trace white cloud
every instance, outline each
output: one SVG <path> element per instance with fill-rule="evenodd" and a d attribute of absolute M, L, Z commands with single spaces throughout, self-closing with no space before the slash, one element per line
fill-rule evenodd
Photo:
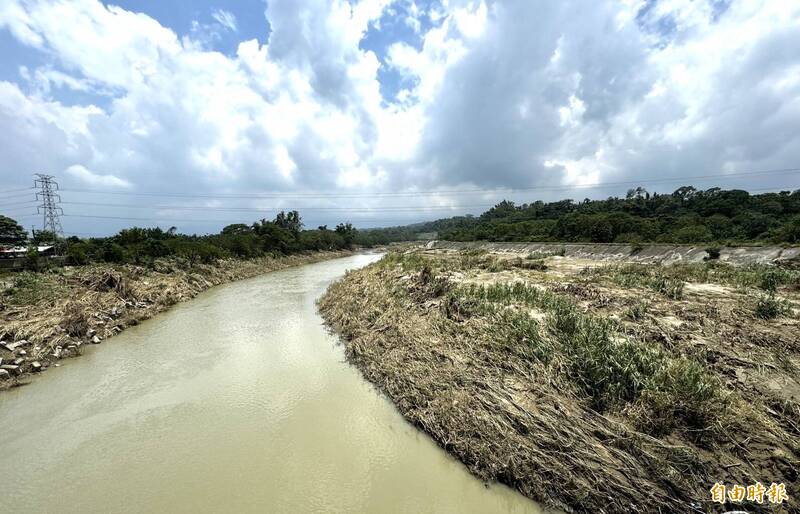
<path fill-rule="evenodd" d="M 128 188 L 132 185 L 127 181 L 113 175 L 107 174 L 98 174 L 91 171 L 81 165 L 77 164 L 68 167 L 63 171 L 67 174 L 90 186 L 94 186 L 118 188 Z"/>
<path fill-rule="evenodd" d="M 555 2 L 451 0 L 424 11 L 413 1 L 405 0 L 422 44 L 396 40 L 387 50 L 386 65 L 403 76 L 403 89 L 388 104 L 380 95 L 378 56 L 358 46 L 369 28 L 393 7 L 391 0 L 270 0 L 265 11 L 272 32 L 267 44 L 242 40 L 234 57 L 212 51 L 201 30 L 181 37 L 149 16 L 91 0 L 7 0 L 0 4 L 0 28 L 47 57 L 46 64 L 21 68 L 21 83 L 0 82 L 0 159 L 27 181 L 31 172 L 66 170 L 65 181 L 114 187 L 126 185 L 142 189 L 238 192 L 307 189 L 346 191 L 569 184 L 715 173 L 724 170 L 797 166 L 800 161 L 800 61 L 793 49 L 800 37 L 800 3 L 766 1 L 732 2 L 723 13 L 706 0 Z M 218 26 L 234 32 L 238 25 L 234 14 L 219 9 L 212 14 Z M 426 15 L 436 26 L 426 31 L 418 23 Z M 96 101 L 66 101 L 73 92 Z M 374 198 L 362 203 L 381 206 Z M 113 170 L 112 175 L 89 170 Z"/>
<path fill-rule="evenodd" d="M 237 21 L 235 15 L 228 11 L 221 9 L 217 9 L 212 13 L 212 17 L 221 25 L 227 29 L 233 32 L 237 32 Z"/>

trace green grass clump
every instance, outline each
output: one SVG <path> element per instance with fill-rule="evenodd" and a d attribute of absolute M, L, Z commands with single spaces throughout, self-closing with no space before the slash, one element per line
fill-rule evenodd
<path fill-rule="evenodd" d="M 637 303 L 625 310 L 623 314 L 623 317 L 631 321 L 641 321 L 646 316 L 648 307 L 647 303 L 641 302 L 637 302 Z"/>
<path fill-rule="evenodd" d="M 645 287 L 653 290 L 671 299 L 677 300 L 683 298 L 684 280 L 672 275 L 672 270 L 666 267 L 656 265 L 634 264 L 625 264 L 598 268 L 587 273 L 594 275 L 610 276 L 611 280 L 618 285 L 628 288 L 635 287 Z"/>
<path fill-rule="evenodd" d="M 40 301 L 53 299 L 59 296 L 64 290 L 64 286 L 59 285 L 53 278 L 52 274 L 24 271 L 15 275 L 10 286 L 2 293 L 8 303 L 14 305 L 29 305 Z"/>
<path fill-rule="evenodd" d="M 754 315 L 758 318 L 767 320 L 776 318 L 780 316 L 785 315 L 792 311 L 788 302 L 775 297 L 774 292 L 770 292 L 769 294 L 761 296 L 756 303 L 754 310 Z"/>
<path fill-rule="evenodd" d="M 530 259 L 530 255 L 524 260 L 518 259 L 513 262 L 514 267 L 522 269 L 532 270 L 537 271 L 545 271 L 549 268 L 542 259 Z"/>
<path fill-rule="evenodd" d="M 715 420 L 727 415 L 730 407 L 723 389 L 718 381 L 708 374 L 698 362 L 683 358 L 671 359 L 657 372 L 638 398 L 627 410 L 636 426 L 645 432 L 657 437 L 667 435 L 677 428 L 686 428 L 692 439 L 699 443 L 706 443 L 713 437 Z"/>
<path fill-rule="evenodd" d="M 568 298 L 519 282 L 507 284 L 461 287 L 457 293 L 482 303 L 506 306 L 495 311 L 491 326 L 500 329 L 501 339 L 516 348 L 523 348 L 542 363 L 552 362 L 555 354 L 560 352 L 566 376 L 586 394 L 593 409 L 600 411 L 636 404 L 640 409 L 647 408 L 646 422 L 640 423 L 653 433 L 668 433 L 677 426 L 703 426 L 716 412 L 711 404 L 721 393 L 720 387 L 698 362 L 671 357 L 662 349 L 622 335 L 613 320 L 584 314 Z M 508 308 L 514 304 L 546 310 L 550 339 L 543 338 L 541 326 L 526 313 Z M 640 319 L 645 315 L 647 306 L 641 303 L 632 307 L 629 317 Z"/>
<path fill-rule="evenodd" d="M 648 284 L 649 287 L 654 290 L 671 299 L 678 300 L 683 297 L 684 283 L 683 281 L 669 278 L 659 275 L 652 279 Z"/>
<path fill-rule="evenodd" d="M 666 434 L 677 428 L 703 429 L 710 426 L 715 416 L 724 414 L 724 408 L 718 407 L 723 393 L 720 385 L 698 362 L 684 358 L 671 357 L 661 349 L 620 335 L 616 332 L 614 323 L 606 319 L 585 316 L 580 318 L 576 329 L 571 326 L 558 338 L 567 355 L 569 375 L 589 397 L 592 408 L 601 412 L 610 408 L 637 405 L 648 412 L 640 426 L 653 434 Z"/>
<path fill-rule="evenodd" d="M 379 262 L 380 266 L 389 267 L 398 266 L 404 271 L 420 271 L 426 266 L 436 268 L 438 261 L 428 258 L 421 254 L 417 253 L 405 253 L 389 252 Z"/>
<path fill-rule="evenodd" d="M 582 315 L 561 309 L 551 318 L 550 325 L 567 357 L 568 367 L 568 374 L 590 398 L 592 408 L 601 412 L 613 405 L 618 405 L 633 400 L 646 388 L 658 369 L 664 365 L 664 358 L 660 351 L 619 336 L 615 330 L 615 325 L 611 320 Z"/>
<path fill-rule="evenodd" d="M 549 363 L 553 356 L 554 349 L 551 343 L 543 337 L 539 323 L 525 312 L 504 309 L 495 312 L 491 325 L 499 331 L 497 340 L 501 342 L 507 350 L 515 352 L 527 358 L 535 359 L 545 364 Z"/>
<path fill-rule="evenodd" d="M 521 282 L 484 285 L 466 285 L 455 288 L 448 296 L 454 296 L 453 307 L 448 307 L 454 320 L 468 310 L 471 315 L 486 316 L 483 326 L 488 338 L 514 354 L 540 362 L 575 385 L 586 396 L 589 406 L 599 412 L 614 410 L 627 413 L 639 428 L 654 435 L 665 435 L 676 429 L 687 429 L 699 439 L 711 436 L 713 431 L 706 430 L 718 417 L 727 415 L 724 388 L 698 361 L 672 355 L 662 347 L 649 344 L 621 333 L 619 324 L 612 319 L 584 314 L 570 298 Z M 659 278 L 635 265 L 619 276 L 637 283 L 653 284 Z M 683 281 L 662 277 L 664 282 L 657 284 L 665 295 L 679 296 Z M 641 302 L 632 306 L 625 315 L 628 319 L 639 320 L 645 317 L 648 305 Z M 546 322 L 541 324 L 526 311 L 528 307 L 547 312 Z"/>
<path fill-rule="evenodd" d="M 614 283 L 624 287 L 650 287 L 653 279 L 660 277 L 666 281 L 670 280 L 686 282 L 707 283 L 717 283 L 732 286 L 744 290 L 748 288 L 759 288 L 768 292 L 773 292 L 784 286 L 800 286 L 800 271 L 780 268 L 765 264 L 753 264 L 746 266 L 736 266 L 711 259 L 703 263 L 680 263 L 667 265 L 647 264 L 618 264 L 595 268 L 586 272 L 591 276 L 609 277 Z M 656 287 L 662 284 L 656 283 Z"/>
<path fill-rule="evenodd" d="M 555 333 L 563 335 L 572 336 L 579 330 L 582 317 L 574 305 L 567 301 L 555 301 L 551 306 L 551 310 L 549 318 L 549 324 L 551 328 Z"/>

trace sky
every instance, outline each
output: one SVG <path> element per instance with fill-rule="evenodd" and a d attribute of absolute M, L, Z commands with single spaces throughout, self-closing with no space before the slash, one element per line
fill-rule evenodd
<path fill-rule="evenodd" d="M 762 190 L 800 189 L 800 2 L 781 0 L 377 0 L 0 0 L 0 212 L 16 218 L 27 228 L 42 226 L 31 187 L 34 172 L 57 177 L 67 234 L 103 235 L 129 225 L 175 227 L 190 234 L 216 231 L 227 224 L 273 217 L 277 209 L 298 208 L 308 227 L 348 220 L 360 227 L 386 226 L 482 211 L 504 198 L 522 202 L 608 197 L 639 185 L 663 193 L 684 185 Z"/>

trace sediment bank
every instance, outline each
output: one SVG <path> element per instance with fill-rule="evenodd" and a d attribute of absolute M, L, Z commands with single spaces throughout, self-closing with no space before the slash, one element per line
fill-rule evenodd
<path fill-rule="evenodd" d="M 563 256 L 571 258 L 652 263 L 702 263 L 709 259 L 708 249 L 714 244 L 700 245 L 647 244 L 642 245 L 590 243 L 538 243 L 477 241 L 471 242 L 461 242 L 436 240 L 423 244 L 425 248 L 431 250 L 482 250 L 498 253 L 524 254 L 533 253 L 558 253 Z M 761 264 L 772 264 L 800 268 L 800 247 L 767 246 L 759 246 L 717 247 L 718 253 L 715 260 L 736 265 Z"/>
<path fill-rule="evenodd" d="M 157 261 L 152 267 L 101 264 L 70 268 L 62 268 L 40 273 L 13 273 L 2 276 L 3 286 L 0 296 L 0 390 L 23 384 L 28 376 L 58 365 L 61 359 L 80 355 L 87 344 L 99 344 L 128 327 L 151 317 L 177 303 L 188 300 L 213 286 L 281 269 L 351 255 L 346 250 L 244 260 L 221 260 L 214 264 L 193 264 L 172 260 Z"/>
<path fill-rule="evenodd" d="M 540 253 L 529 254 L 430 250 L 391 254 L 378 263 L 351 273 L 330 287 L 318 304 L 325 320 L 342 338 L 348 360 L 395 403 L 402 414 L 483 479 L 506 483 L 538 502 L 569 512 L 614 513 L 640 512 L 799 511 L 794 495 L 800 486 L 800 337 L 800 273 L 769 266 L 740 268 L 713 262 L 673 265 L 593 261 Z M 710 489 L 716 484 L 784 484 L 792 500 L 776 506 L 768 500 L 722 505 L 712 502 Z"/>

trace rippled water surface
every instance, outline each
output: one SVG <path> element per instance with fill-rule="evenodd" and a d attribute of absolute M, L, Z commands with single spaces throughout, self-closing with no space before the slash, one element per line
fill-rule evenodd
<path fill-rule="evenodd" d="M 3 481 L 0 511 L 20 513 L 199 512 L 506 513 L 538 512 L 536 505 L 506 487 L 484 485 L 412 426 L 344 360 L 342 349 L 324 328 L 313 304 L 327 286 L 349 269 L 360 267 L 378 258 L 373 255 L 360 255 L 278 272 L 218 287 L 119 335 L 35 379 L 32 384 L 0 395 L 0 453 Z"/>

